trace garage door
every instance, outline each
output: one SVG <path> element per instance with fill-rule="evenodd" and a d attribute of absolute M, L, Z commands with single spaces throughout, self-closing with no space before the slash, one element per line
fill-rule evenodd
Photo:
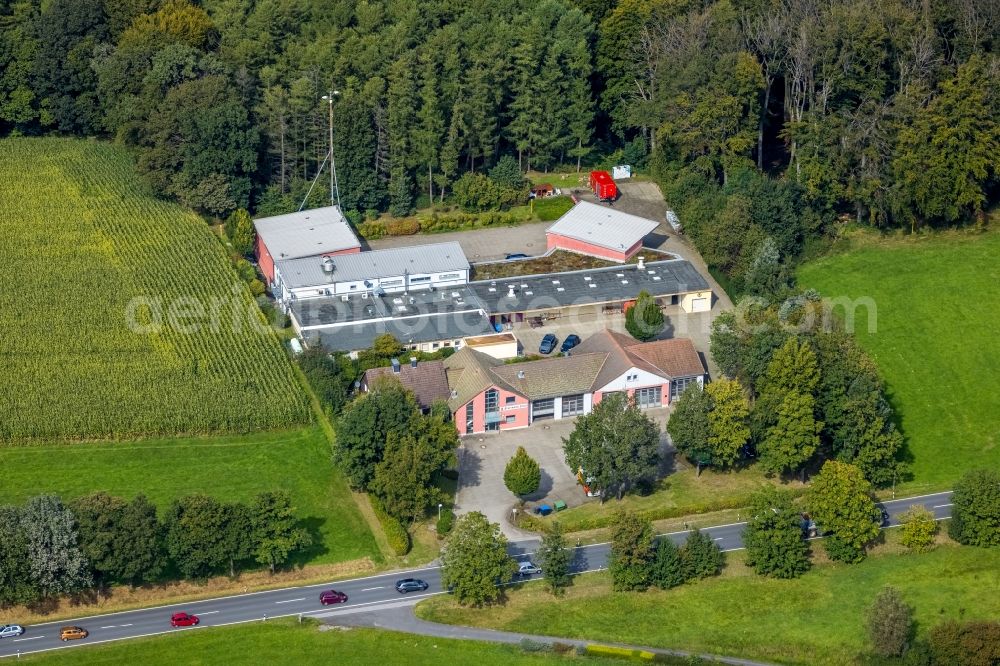
<path fill-rule="evenodd" d="M 543 399 L 541 400 L 536 400 L 532 402 L 532 420 L 550 418 L 554 418 L 554 399 Z"/>
<path fill-rule="evenodd" d="M 707 298 L 696 298 L 691 300 L 691 312 L 704 312 L 710 310 L 709 299 Z"/>

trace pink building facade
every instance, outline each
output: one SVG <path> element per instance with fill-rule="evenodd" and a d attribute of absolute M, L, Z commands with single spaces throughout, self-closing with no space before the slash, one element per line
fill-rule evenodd
<path fill-rule="evenodd" d="M 526 397 L 496 386 L 491 386 L 457 409 L 452 415 L 460 434 L 468 434 L 515 429 L 530 426 L 530 402 Z"/>
<path fill-rule="evenodd" d="M 590 255 L 618 262 L 625 262 L 643 247 L 641 238 L 624 251 L 615 250 L 558 234 L 550 232 L 546 234 L 548 250 L 561 249 L 583 254 Z"/>

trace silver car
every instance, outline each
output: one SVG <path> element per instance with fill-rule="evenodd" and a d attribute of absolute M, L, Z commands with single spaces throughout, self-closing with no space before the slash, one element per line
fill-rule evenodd
<path fill-rule="evenodd" d="M 517 574 L 519 576 L 530 576 L 534 574 L 538 574 L 542 572 L 542 570 L 530 561 L 519 563 Z"/>
<path fill-rule="evenodd" d="M 22 635 L 25 631 L 21 625 L 12 624 L 0 626 L 0 638 L 5 638 L 14 637 Z"/>

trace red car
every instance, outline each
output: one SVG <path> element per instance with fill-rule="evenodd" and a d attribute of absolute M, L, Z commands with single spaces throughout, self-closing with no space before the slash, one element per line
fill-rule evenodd
<path fill-rule="evenodd" d="M 171 627 L 180 627 L 195 626 L 199 624 L 199 618 L 196 616 L 188 614 L 184 612 L 181 612 L 171 615 Z"/>
<path fill-rule="evenodd" d="M 348 601 L 348 596 L 341 592 L 334 590 L 329 590 L 321 593 L 319 599 L 322 605 L 327 605 L 340 603 L 344 603 Z"/>

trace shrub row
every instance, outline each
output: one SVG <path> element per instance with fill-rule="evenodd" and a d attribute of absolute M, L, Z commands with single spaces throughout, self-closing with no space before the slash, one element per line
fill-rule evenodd
<path fill-rule="evenodd" d="M 370 501 L 376 516 L 386 536 L 388 542 L 394 553 L 399 556 L 406 555 L 410 550 L 411 546 L 411 542 L 409 534 L 399 520 L 393 517 L 386 512 L 379 498 L 372 494 L 369 494 Z"/>
<path fill-rule="evenodd" d="M 740 509 L 750 506 L 751 498 L 749 494 L 723 498 L 696 504 L 690 504 L 672 507 L 658 507 L 634 512 L 643 520 L 654 521 L 725 510 Z M 553 520 L 559 519 L 564 530 L 568 532 L 583 531 L 608 527 L 614 522 L 614 514 L 610 512 L 597 514 L 583 519 L 571 518 L 567 521 L 565 516 L 557 518 L 554 513 L 552 519 L 541 518 L 529 513 L 518 513 L 518 526 L 523 529 L 545 533 L 550 531 Z M 803 488 L 788 491 L 799 497 L 806 492 Z"/>
<path fill-rule="evenodd" d="M 483 228 L 509 226 L 516 226 L 522 223 L 523 219 L 510 213 L 489 212 L 480 214 L 469 214 L 459 213 L 440 215 L 435 213 L 429 218 L 408 218 L 385 221 L 381 220 L 366 221 L 357 226 L 359 234 L 370 241 L 389 236 L 405 236 L 419 233 L 436 233 L 452 231 L 460 231 Z"/>

